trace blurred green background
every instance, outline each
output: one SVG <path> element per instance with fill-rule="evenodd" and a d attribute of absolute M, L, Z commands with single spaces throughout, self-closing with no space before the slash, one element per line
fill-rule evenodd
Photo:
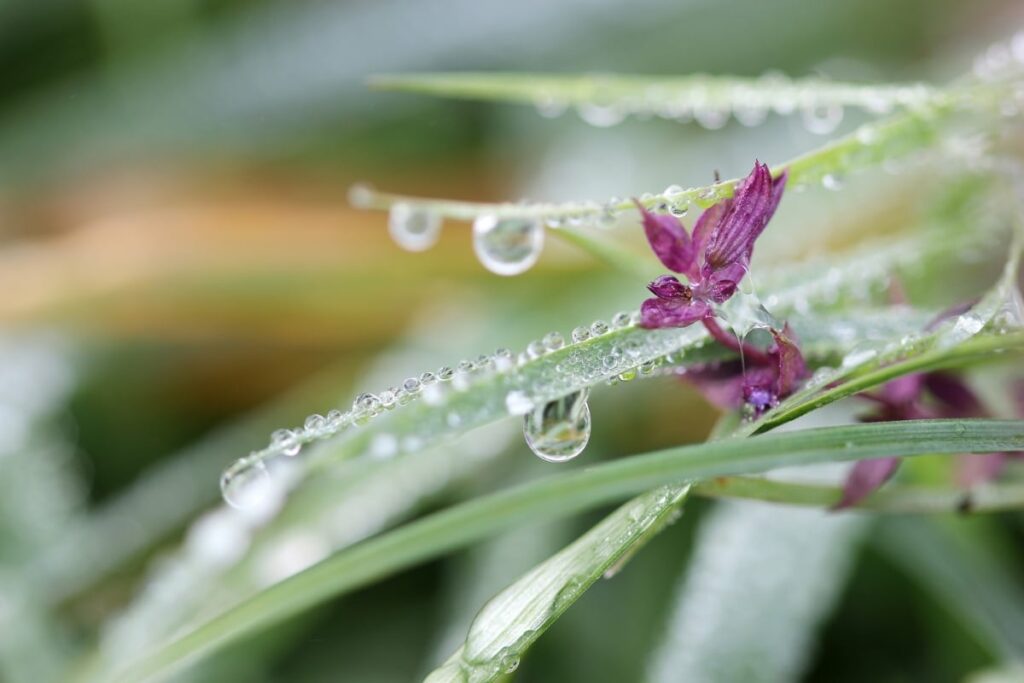
<path fill-rule="evenodd" d="M 733 122 L 717 132 L 675 122 L 631 120 L 611 129 L 592 129 L 572 114 L 545 120 L 530 108 L 445 101 L 369 90 L 364 81 L 373 73 L 454 70 L 758 75 L 770 70 L 851 80 L 944 82 L 970 69 L 972 55 L 1024 23 L 1024 6 L 1013 1 L 966 3 L 949 0 L 772 1 L 442 0 L 280 1 L 198 0 L 0 0 L 0 365 L 5 366 L 0 447 L 19 452 L 29 443 L 53 454 L 56 472 L 0 459 L 5 530 L 0 546 L 0 590 L 10 591 L 39 559 L 114 542 L 137 521 L 124 511 L 150 507 L 153 518 L 120 565 L 73 582 L 57 569 L 56 608 L 74 643 L 88 642 L 104 619 L 128 602 L 150 558 L 179 540 L 187 518 L 217 501 L 219 470 L 266 441 L 269 431 L 351 400 L 377 358 L 399 340 L 421 351 L 425 371 L 502 345 L 520 349 L 527 341 L 638 305 L 643 286 L 552 240 L 536 269 L 516 279 L 495 278 L 474 260 L 467 225 L 446 225 L 439 245 L 425 255 L 402 252 L 388 240 L 385 215 L 350 209 L 346 189 L 357 180 L 404 193 L 478 200 L 605 199 L 744 174 L 754 157 L 777 163 L 823 143 L 796 121 L 775 116 L 752 130 Z M 203 680 L 410 681 L 432 663 L 476 557 L 464 553 L 396 577 L 233 648 Z M 955 681 L 992 663 L 991 654 L 928 585 L 869 542 L 811 659 L 808 681 Z M 613 581 L 600 584 L 539 642 L 517 675 L 520 681 L 637 681 L 705 505 L 699 504 Z M 758 252 L 762 264 L 821 254 L 870 233 L 885 234 L 916 208 L 898 180 L 862 180 L 840 193 L 810 192 L 790 197 Z M 703 439 L 715 415 L 689 388 L 659 380 L 595 396 L 592 459 Z M 546 471 L 518 441 L 492 470 L 463 481 L 463 494 Z M 596 514 L 553 529 L 526 530 L 541 550 L 515 552 L 506 582 L 599 518 Z M 973 523 L 1000 528 L 1010 577 L 1024 579 L 1020 515 Z M 442 315 L 490 346 L 467 348 L 425 323 Z M 638 230 L 623 224 L 616 237 L 637 246 Z M 816 215 L 822 228 L 807 234 L 800 217 Z M 89 513 L 109 522 L 100 539 Z M 33 531 L 39 514 L 53 521 Z M 841 131 L 860 120 L 849 112 Z"/>

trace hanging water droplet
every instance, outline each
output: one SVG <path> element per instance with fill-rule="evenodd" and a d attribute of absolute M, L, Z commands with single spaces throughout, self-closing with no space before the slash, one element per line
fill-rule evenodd
<path fill-rule="evenodd" d="M 511 276 L 525 272 L 537 261 L 543 247 L 544 237 L 544 229 L 539 220 L 523 218 L 499 219 L 491 214 L 476 219 L 473 224 L 474 244 L 475 253 L 482 264 L 493 273 L 504 276 Z"/>
<path fill-rule="evenodd" d="M 842 188 L 842 180 L 837 174 L 830 173 L 823 175 L 821 182 L 823 187 L 828 190 L 837 191 Z"/>
<path fill-rule="evenodd" d="M 414 252 L 423 251 L 434 245 L 438 239 L 441 227 L 441 217 L 433 212 L 403 202 L 392 205 L 389 214 L 389 231 L 393 239 L 401 248 Z"/>
<path fill-rule="evenodd" d="M 624 109 L 617 105 L 603 105 L 591 102 L 580 103 L 577 107 L 577 111 L 581 119 L 585 122 L 596 127 L 610 127 L 619 124 L 625 119 L 626 113 Z"/>
<path fill-rule="evenodd" d="M 568 103 L 554 95 L 541 95 L 533 102 L 537 111 L 542 117 L 549 118 L 555 118 L 562 115 L 568 108 Z"/>
<path fill-rule="evenodd" d="M 351 186 L 348 191 L 348 200 L 351 205 L 356 208 L 370 208 L 373 202 L 375 192 L 372 186 L 367 183 L 356 183 Z"/>
<path fill-rule="evenodd" d="M 220 481 L 220 485 L 223 498 L 231 506 L 240 510 L 250 510 L 260 507 L 262 498 L 272 487 L 270 475 L 265 465 L 261 461 L 251 462 L 243 461 L 238 462 L 223 473 Z"/>
<path fill-rule="evenodd" d="M 844 112 L 841 105 L 832 103 L 805 107 L 801 113 L 804 125 L 809 132 L 820 135 L 832 134 L 842 121 Z"/>
<path fill-rule="evenodd" d="M 524 416 L 524 434 L 527 444 L 538 457 L 549 462 L 565 462 L 578 456 L 586 446 L 591 434 L 591 419 L 589 407 L 587 403 L 588 391 L 584 389 L 547 403 L 533 409 Z"/>
<path fill-rule="evenodd" d="M 754 127 L 763 123 L 767 117 L 768 111 L 766 108 L 757 105 L 749 104 L 737 104 L 734 108 L 733 113 L 734 117 L 743 125 L 749 127 Z"/>
<path fill-rule="evenodd" d="M 716 130 L 725 126 L 728 122 L 730 113 L 728 110 L 710 107 L 702 107 L 694 110 L 693 115 L 696 122 L 707 130 Z"/>

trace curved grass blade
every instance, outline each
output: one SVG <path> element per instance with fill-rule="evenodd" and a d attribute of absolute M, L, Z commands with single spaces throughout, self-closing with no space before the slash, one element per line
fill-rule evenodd
<path fill-rule="evenodd" d="M 791 79 L 774 72 L 758 78 L 746 78 L 698 75 L 664 77 L 633 75 L 565 75 L 481 72 L 450 72 L 446 73 L 384 74 L 370 77 L 369 83 L 372 88 L 442 97 L 535 105 L 542 115 L 553 115 L 571 106 L 578 107 L 582 116 L 605 114 L 605 122 L 612 123 L 628 115 L 655 115 L 671 119 L 703 118 L 710 123 L 711 115 L 726 116 L 733 114 L 749 125 L 759 122 L 771 111 L 783 114 L 853 106 L 875 114 L 884 114 L 901 107 L 920 107 L 950 96 L 946 91 L 923 84 L 862 84 L 835 82 L 821 78 Z"/>
<path fill-rule="evenodd" d="M 732 439 L 633 457 L 578 472 L 556 476 L 464 503 L 424 518 L 342 552 L 262 592 L 233 609 L 182 631 L 183 635 L 145 653 L 118 671 L 107 670 L 101 661 L 86 676 L 86 680 L 143 681 L 209 653 L 249 633 L 278 622 L 328 598 L 363 585 L 398 570 L 465 545 L 514 524 L 542 518 L 553 519 L 591 508 L 669 482 L 764 471 L 784 466 L 865 459 L 898 453 L 907 456 L 929 453 L 1024 451 L 1024 420 L 928 420 L 837 427 Z"/>
<path fill-rule="evenodd" d="M 586 590 L 621 559 L 628 549 L 651 529 L 659 527 L 679 509 L 689 489 L 688 485 L 662 487 L 622 506 L 565 548 L 535 567 L 488 601 L 473 621 L 464 643 L 445 663 L 426 678 L 429 683 L 476 683 L 493 680 L 503 673 L 510 673 L 516 669 L 525 650 Z"/>

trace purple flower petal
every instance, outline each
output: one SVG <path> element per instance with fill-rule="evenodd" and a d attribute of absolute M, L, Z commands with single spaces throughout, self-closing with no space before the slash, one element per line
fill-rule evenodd
<path fill-rule="evenodd" d="M 662 275 L 657 278 L 648 284 L 648 289 L 658 297 L 663 299 L 684 298 L 688 299 L 692 297 L 692 291 L 689 286 L 683 285 L 676 277 L 669 275 Z"/>
<path fill-rule="evenodd" d="M 709 239 L 718 227 L 723 217 L 727 215 L 733 203 L 733 198 L 728 198 L 717 203 L 705 210 L 695 224 L 692 237 L 692 242 L 695 255 L 704 254 Z M 695 256 L 691 274 L 687 273 L 693 281 L 701 278 L 697 262 L 699 259 Z"/>
<path fill-rule="evenodd" d="M 701 272 L 702 279 L 709 281 L 716 279 L 716 273 L 728 266 L 739 265 L 744 269 L 748 268 L 755 241 L 764 229 L 774 213 L 782 196 L 786 180 L 784 173 L 774 182 L 767 165 L 755 161 L 755 166 L 749 175 L 737 185 L 731 204 L 707 240 Z"/>
<path fill-rule="evenodd" d="M 633 200 L 641 213 L 643 225 L 647 239 L 653 251 L 664 265 L 674 272 L 688 274 L 696 271 L 695 266 L 697 252 L 691 239 L 685 228 L 675 216 L 656 214 L 645 209 L 638 201 Z"/>
<path fill-rule="evenodd" d="M 919 400 L 923 390 L 925 379 L 925 375 L 921 373 L 915 373 L 898 377 L 886 383 L 880 393 L 881 401 L 885 402 L 892 408 L 898 408 L 909 405 Z"/>
<path fill-rule="evenodd" d="M 985 412 L 980 400 L 971 388 L 958 377 L 946 372 L 930 372 L 925 376 L 924 384 L 929 391 L 942 405 L 942 414 L 949 417 L 981 417 Z"/>
<path fill-rule="evenodd" d="M 855 505 L 883 485 L 895 472 L 899 464 L 899 460 L 896 456 L 876 459 L 858 461 L 849 472 L 840 501 L 833 506 L 832 510 L 841 510 Z"/>
<path fill-rule="evenodd" d="M 799 381 L 808 375 L 807 366 L 793 334 L 787 323 L 781 332 L 771 330 L 775 345 L 772 353 L 777 359 L 777 398 L 783 398 L 788 396 L 797 388 Z"/>
<path fill-rule="evenodd" d="M 974 454 L 966 454 L 959 457 L 956 478 L 959 485 L 965 488 L 970 488 L 991 481 L 999 476 L 1005 466 L 1008 454 L 997 452 L 996 453 Z"/>
<path fill-rule="evenodd" d="M 651 298 L 644 301 L 641 307 L 641 327 L 650 329 L 672 327 L 684 327 L 694 323 L 710 313 L 710 308 L 705 302 L 691 299 L 681 298 L 666 299 L 662 298 Z"/>
<path fill-rule="evenodd" d="M 762 367 L 747 371 L 743 379 L 742 393 L 744 402 L 753 407 L 755 414 L 759 416 L 769 409 L 777 405 L 780 397 L 778 387 L 778 375 L 775 368 L 767 367 Z"/>
<path fill-rule="evenodd" d="M 744 403 L 743 388 L 744 380 L 741 364 L 737 361 L 726 363 L 689 368 L 683 379 L 695 386 L 707 401 L 718 408 L 724 410 L 733 410 L 740 407 Z"/>

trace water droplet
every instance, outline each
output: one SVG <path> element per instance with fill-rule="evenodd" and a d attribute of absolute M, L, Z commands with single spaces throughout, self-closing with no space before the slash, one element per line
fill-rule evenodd
<path fill-rule="evenodd" d="M 628 312 L 619 312 L 612 317 L 612 326 L 617 329 L 625 328 L 631 325 L 632 321 L 632 315 Z"/>
<path fill-rule="evenodd" d="M 355 399 L 353 407 L 356 411 L 368 413 L 375 413 L 380 410 L 381 403 L 380 399 L 372 393 L 362 393 Z"/>
<path fill-rule="evenodd" d="M 582 103 L 577 106 L 577 111 L 581 119 L 585 122 L 596 127 L 608 127 L 616 125 L 620 123 L 625 119 L 626 113 L 624 109 L 616 105 L 603 105 L 590 102 Z"/>
<path fill-rule="evenodd" d="M 514 364 L 512 352 L 506 348 L 500 348 L 495 351 L 494 358 L 494 364 L 496 369 L 500 372 L 504 372 L 512 368 Z"/>
<path fill-rule="evenodd" d="M 556 351 L 562 348 L 565 342 L 563 336 L 557 332 L 551 332 L 544 336 L 542 342 L 548 351 Z"/>
<path fill-rule="evenodd" d="M 608 332 L 609 328 L 608 324 L 600 320 L 596 320 L 598 321 L 593 322 L 590 329 L 591 335 L 595 337 L 600 336 Z"/>
<path fill-rule="evenodd" d="M 733 113 L 734 117 L 743 125 L 749 127 L 754 127 L 763 123 L 767 117 L 768 110 L 762 107 L 756 105 L 742 104 L 737 104 L 734 108 Z"/>
<path fill-rule="evenodd" d="M 478 217 L 473 224 L 474 246 L 475 253 L 482 264 L 493 273 L 504 276 L 511 276 L 526 272 L 538 259 L 544 243 L 544 228 L 537 219 L 515 218 L 500 219 L 492 215 Z"/>
<path fill-rule="evenodd" d="M 834 132 L 842 121 L 844 112 L 842 105 L 834 104 L 822 104 L 806 107 L 801 112 L 803 123 L 809 132 L 820 135 L 826 135 Z"/>
<path fill-rule="evenodd" d="M 348 200 L 351 205 L 356 208 L 370 208 L 373 202 L 375 192 L 372 186 L 366 183 L 356 183 L 351 186 L 348 191 Z"/>
<path fill-rule="evenodd" d="M 542 117 L 549 118 L 555 118 L 561 116 L 568 108 L 568 103 L 554 95 L 545 95 L 537 98 L 534 103 L 536 110 Z"/>
<path fill-rule="evenodd" d="M 836 191 L 842 189 L 842 179 L 836 174 L 828 173 L 823 176 L 821 182 L 823 187 L 828 190 Z"/>
<path fill-rule="evenodd" d="M 587 403 L 588 390 L 581 390 L 532 409 L 524 417 L 524 433 L 527 444 L 538 457 L 549 462 L 565 462 L 578 456 L 586 446 L 591 434 L 591 419 L 589 407 Z"/>
<path fill-rule="evenodd" d="M 505 401 L 506 407 L 510 415 L 518 416 L 527 414 L 533 407 L 533 401 L 523 392 L 519 390 L 514 390 L 507 393 Z"/>
<path fill-rule="evenodd" d="M 228 468 L 223 474 L 220 481 L 220 485 L 223 498 L 231 506 L 240 510 L 256 510 L 262 506 L 265 495 L 272 493 L 273 486 L 270 475 L 266 467 L 261 461 L 249 462 L 243 460 Z"/>
<path fill-rule="evenodd" d="M 286 456 L 292 457 L 296 455 L 300 452 L 302 445 L 298 435 L 290 429 L 279 429 L 271 434 L 271 444 Z M 323 418 L 318 415 L 314 417 L 319 417 L 322 423 Z M 311 418 L 306 420 L 308 425 L 310 422 Z"/>
<path fill-rule="evenodd" d="M 308 431 L 315 431 L 324 427 L 326 421 L 324 417 L 318 414 L 312 414 L 307 417 L 304 423 L 304 428 Z"/>
<path fill-rule="evenodd" d="M 573 343 L 580 343 L 589 339 L 591 335 L 589 328 L 582 326 L 576 328 L 572 331 L 571 335 Z"/>
<path fill-rule="evenodd" d="M 407 203 L 397 203 L 391 207 L 389 214 L 389 231 L 396 244 L 406 250 L 415 252 L 427 250 L 436 243 L 440 234 L 441 224 L 441 217 L 435 213 L 421 208 L 417 208 Z"/>
<path fill-rule="evenodd" d="M 437 376 L 432 372 L 427 371 L 421 374 L 420 381 L 422 385 L 429 385 L 434 384 L 437 380 Z"/>
<path fill-rule="evenodd" d="M 397 400 L 397 393 L 395 388 L 389 388 L 379 393 L 379 397 L 380 403 L 386 408 L 392 408 Z"/>
<path fill-rule="evenodd" d="M 453 369 L 447 366 L 443 366 L 438 370 L 437 375 L 438 379 L 442 381 L 446 381 L 451 380 L 454 374 Z"/>
<path fill-rule="evenodd" d="M 540 341 L 534 340 L 529 343 L 526 350 L 530 358 L 535 359 L 545 354 L 545 345 Z"/>
<path fill-rule="evenodd" d="M 730 113 L 728 110 L 708 107 L 702 107 L 695 110 L 693 114 L 695 121 L 704 128 L 710 130 L 716 130 L 725 126 L 728 122 Z"/>
<path fill-rule="evenodd" d="M 421 388 L 421 380 L 414 378 L 407 378 L 403 383 L 402 387 L 407 393 L 414 394 L 419 392 Z"/>

